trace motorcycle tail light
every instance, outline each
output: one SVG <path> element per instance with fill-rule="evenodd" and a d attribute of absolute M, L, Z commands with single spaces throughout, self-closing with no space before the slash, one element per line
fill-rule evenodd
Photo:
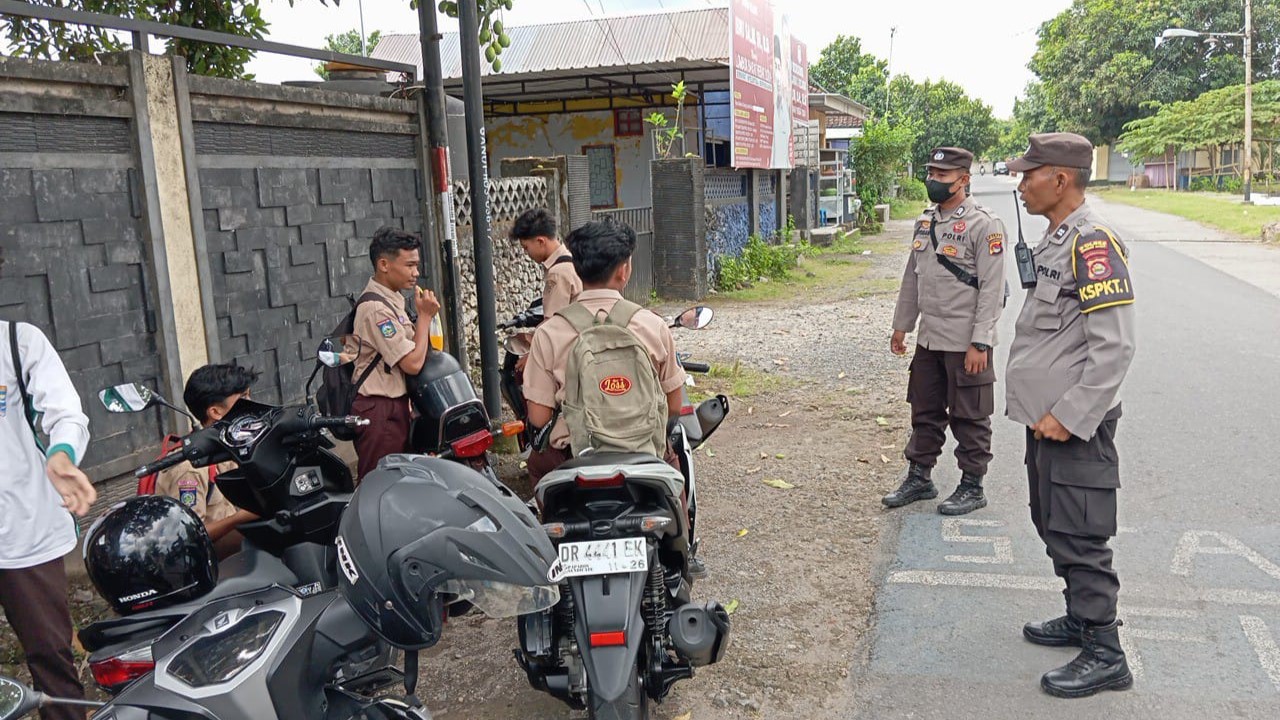
<path fill-rule="evenodd" d="M 454 441 L 450 444 L 454 455 L 461 458 L 468 458 L 481 456 L 494 445 L 494 439 L 492 433 L 487 430 L 481 430 Z"/>
<path fill-rule="evenodd" d="M 695 414 L 695 410 L 694 406 L 690 404 L 686 404 L 681 407 L 680 414 L 682 416 L 687 416 Z"/>
<path fill-rule="evenodd" d="M 625 474 L 619 473 L 609 477 L 588 477 L 580 475 L 575 477 L 575 483 L 578 487 L 588 489 L 613 488 L 618 488 L 623 486 L 625 481 Z"/>
<path fill-rule="evenodd" d="M 149 644 L 114 657 L 90 663 L 91 670 L 95 681 L 99 686 L 109 691 L 118 689 L 152 672 L 155 666 Z"/>

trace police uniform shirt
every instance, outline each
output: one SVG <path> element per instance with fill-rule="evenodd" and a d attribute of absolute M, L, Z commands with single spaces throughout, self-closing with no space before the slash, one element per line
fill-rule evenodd
<path fill-rule="evenodd" d="M 360 378 L 375 355 L 380 353 L 381 361 L 358 390 L 360 395 L 399 398 L 408 395 L 404 374 L 397 366 L 398 362 L 415 349 L 415 327 L 408 317 L 405 297 L 399 292 L 390 289 L 371 279 L 362 293 L 375 293 L 386 299 L 396 311 L 380 300 L 370 300 L 359 305 L 353 324 L 354 332 L 362 341 L 360 353 L 353 370 L 353 378 Z"/>
<path fill-rule="evenodd" d="M 583 288 L 572 262 L 561 262 L 561 258 L 572 258 L 571 252 L 562 244 L 543 264 L 546 271 L 543 294 L 543 307 L 544 317 L 550 317 L 576 300 Z"/>
<path fill-rule="evenodd" d="M 194 468 L 189 462 L 185 462 L 162 471 L 156 477 L 155 494 L 173 497 L 190 509 L 206 524 L 225 519 L 236 513 L 238 509 L 227 500 L 217 487 L 216 482 L 210 483 L 210 468 Z M 229 461 L 216 465 L 214 476 L 238 468 L 237 462 Z"/>
<path fill-rule="evenodd" d="M 973 342 L 993 346 L 997 344 L 996 325 L 1001 315 L 1004 298 L 1004 265 L 1005 229 L 1000 219 L 969 197 L 947 214 L 935 205 L 927 209 L 915 223 L 911 251 L 900 289 L 893 324 L 895 331 L 912 332 L 919 317 L 918 345 L 930 350 L 945 352 L 965 352 Z M 976 289 L 960 280 L 940 262 L 938 258 L 944 258 L 977 279 L 979 284 Z M 935 250 L 930 232 L 931 227 L 939 243 Z"/>
<path fill-rule="evenodd" d="M 1135 350 L 1134 294 L 1129 273 L 1127 248 L 1086 202 L 1057 226 L 1049 228 L 1033 252 L 1038 284 L 1030 290 L 1018 318 L 1007 370 L 1007 416 L 1030 427 L 1050 412 L 1073 436 L 1090 441 L 1107 412 L 1119 404 L 1119 391 Z"/>
<path fill-rule="evenodd" d="M 552 409 L 563 403 L 565 388 L 565 374 L 569 353 L 579 334 L 569 321 L 558 315 L 547 319 L 535 331 L 524 374 L 523 391 L 527 400 Z M 668 394 L 684 385 L 686 375 L 676 355 L 672 334 L 663 320 L 652 312 L 643 308 L 633 316 L 627 327 L 648 350 L 663 392 Z M 614 289 L 583 290 L 576 301 L 601 318 L 607 316 L 622 295 Z M 563 420 L 558 420 L 551 433 L 550 446 L 561 450 L 568 446 L 570 433 Z"/>

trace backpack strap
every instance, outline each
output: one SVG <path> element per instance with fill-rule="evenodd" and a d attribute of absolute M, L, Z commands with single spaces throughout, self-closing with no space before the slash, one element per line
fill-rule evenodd
<path fill-rule="evenodd" d="M 559 258 L 553 263 L 553 267 L 559 265 L 566 263 L 572 263 L 574 258 L 570 255 L 567 256 L 563 256 Z"/>
<path fill-rule="evenodd" d="M 639 305 L 625 299 L 619 299 L 606 318 L 606 322 L 618 327 L 627 328 L 634 316 L 643 308 Z"/>
<path fill-rule="evenodd" d="M 579 334 L 581 334 L 596 324 L 596 318 L 594 313 L 593 313 L 580 303 L 574 302 L 560 310 L 555 314 L 567 320 Z"/>
<path fill-rule="evenodd" d="M 366 302 L 379 301 L 386 305 L 393 313 L 397 313 L 398 309 L 384 296 L 378 293 L 372 292 L 366 292 L 359 297 L 353 307 L 353 324 L 354 322 L 354 314 L 360 305 Z M 373 371 L 382 360 L 382 356 L 380 352 L 376 352 L 370 363 L 365 370 L 354 383 L 353 390 L 358 390 L 373 372 Z M 388 366 L 387 370 L 389 373 L 390 369 Z"/>
<path fill-rule="evenodd" d="M 18 322 L 9 322 L 9 340 L 12 363 L 16 377 L 24 407 L 24 415 L 31 430 L 36 447 L 43 453 L 44 448 L 39 439 L 35 423 L 36 412 L 33 406 L 33 400 L 28 390 L 25 374 L 25 369 L 22 363 L 17 332 Z"/>

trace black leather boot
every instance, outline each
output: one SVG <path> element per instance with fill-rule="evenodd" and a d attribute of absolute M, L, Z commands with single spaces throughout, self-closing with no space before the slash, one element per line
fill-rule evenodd
<path fill-rule="evenodd" d="M 1085 625 L 1082 632 L 1083 646 L 1079 655 L 1066 666 L 1051 671 L 1042 676 L 1041 685 L 1043 690 L 1052 695 L 1065 698 L 1076 698 L 1089 696 L 1105 690 L 1126 690 L 1132 686 L 1133 679 L 1120 643 L 1118 629 L 1121 623 L 1113 622 L 1104 626 Z"/>
<path fill-rule="evenodd" d="M 886 506 L 892 508 L 900 507 L 919 500 L 936 498 L 938 493 L 936 487 L 930 477 L 931 469 L 911 462 L 898 488 L 882 498 L 882 503 Z"/>
<path fill-rule="evenodd" d="M 945 515 L 961 515 L 969 513 L 987 506 L 987 500 L 983 492 L 982 484 L 983 476 L 968 472 L 964 472 L 960 483 L 952 495 L 938 506 L 938 511 Z"/>
<path fill-rule="evenodd" d="M 1068 614 L 1057 618 L 1041 622 L 1030 622 L 1024 625 L 1023 632 L 1025 638 L 1034 644 L 1046 646 L 1070 646 L 1081 647 L 1083 643 L 1083 623 Z"/>

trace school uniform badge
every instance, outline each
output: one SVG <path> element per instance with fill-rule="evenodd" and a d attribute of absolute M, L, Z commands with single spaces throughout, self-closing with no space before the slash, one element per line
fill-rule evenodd
<path fill-rule="evenodd" d="M 394 322 L 390 320 L 386 320 L 377 324 L 377 326 L 384 338 L 390 339 L 395 336 L 397 331 Z"/>

